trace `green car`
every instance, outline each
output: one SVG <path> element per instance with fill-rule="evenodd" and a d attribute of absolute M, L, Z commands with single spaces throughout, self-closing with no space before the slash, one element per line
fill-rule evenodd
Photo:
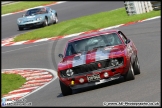
<path fill-rule="evenodd" d="M 17 19 L 17 23 L 19 30 L 23 30 L 25 28 L 40 27 L 44 27 L 51 24 L 56 24 L 58 21 L 58 16 L 56 11 L 51 9 L 50 7 L 42 6 L 34 8 L 27 10 L 27 11 L 22 17 Z"/>

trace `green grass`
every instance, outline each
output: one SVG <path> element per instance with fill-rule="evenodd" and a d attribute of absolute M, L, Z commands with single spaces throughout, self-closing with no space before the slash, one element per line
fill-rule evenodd
<path fill-rule="evenodd" d="M 1 10 L 1 14 L 4 14 L 13 12 L 20 11 L 25 9 L 32 8 L 38 6 L 44 5 L 47 4 L 54 3 L 54 1 L 21 1 L 23 2 L 19 2 L 11 5 L 2 5 Z"/>
<path fill-rule="evenodd" d="M 152 17 L 158 16 L 160 15 L 160 11 L 152 11 L 148 13 L 140 14 L 136 15 L 128 16 L 125 10 L 125 8 L 121 8 L 111 11 L 103 12 L 96 14 L 91 15 L 78 18 L 61 22 L 57 24 L 42 28 L 33 30 L 33 31 L 22 34 L 18 36 L 14 39 L 15 42 L 19 41 L 28 40 L 32 40 L 36 39 L 47 38 L 57 36 L 67 35 L 70 34 L 77 33 L 90 30 L 102 28 L 112 26 L 129 22 L 136 21 Z"/>
<path fill-rule="evenodd" d="M 2 77 L 1 83 L 2 81 L 1 86 L 2 87 L 1 89 L 2 91 L 1 90 L 1 95 L 7 94 L 9 92 L 13 90 L 17 89 L 23 85 L 26 81 L 27 80 L 20 75 L 16 74 L 4 74 L 4 73 L 0 75 L 2 75 L 1 79 Z"/>

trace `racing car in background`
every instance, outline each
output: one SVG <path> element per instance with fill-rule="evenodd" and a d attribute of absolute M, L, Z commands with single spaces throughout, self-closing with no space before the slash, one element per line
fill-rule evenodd
<path fill-rule="evenodd" d="M 44 27 L 51 24 L 56 24 L 58 21 L 58 16 L 56 11 L 51 9 L 50 7 L 44 6 L 39 6 L 41 7 L 34 8 L 27 10 L 28 11 L 24 14 L 23 15 L 22 17 L 17 19 L 17 23 L 19 30 L 23 30 L 25 28 L 29 28 L 39 26 Z"/>
<path fill-rule="evenodd" d="M 135 75 L 140 74 L 140 67 L 137 54 L 137 49 L 135 45 L 132 40 L 126 37 L 122 31 L 118 30 L 106 30 L 102 31 L 97 31 L 85 34 L 82 34 L 82 35 L 68 41 L 64 51 L 64 54 L 59 54 L 59 55 L 62 59 L 60 63 L 58 65 L 58 70 L 57 70 L 60 83 L 61 91 L 64 96 L 72 94 L 72 90 L 90 86 L 92 86 L 103 83 L 120 78 L 120 76 L 123 76 L 126 81 L 135 79 Z"/>

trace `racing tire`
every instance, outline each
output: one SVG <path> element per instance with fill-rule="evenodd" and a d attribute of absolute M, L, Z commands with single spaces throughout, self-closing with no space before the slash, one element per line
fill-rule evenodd
<path fill-rule="evenodd" d="M 72 89 L 64 84 L 59 80 L 62 93 L 64 96 L 71 95 L 72 93 Z"/>
<path fill-rule="evenodd" d="M 45 17 L 45 19 L 42 26 L 44 27 L 48 25 L 47 19 Z"/>
<path fill-rule="evenodd" d="M 134 68 L 134 74 L 136 75 L 140 74 L 140 67 L 137 55 L 136 58 L 133 68 Z"/>
<path fill-rule="evenodd" d="M 124 75 L 124 78 L 126 81 L 133 80 L 135 79 L 134 70 L 131 62 L 130 64 L 128 72 Z"/>
<path fill-rule="evenodd" d="M 58 22 L 58 17 L 56 13 L 55 17 L 56 15 L 54 23 L 53 24 L 59 23 Z"/>
<path fill-rule="evenodd" d="M 19 28 L 19 31 L 23 30 L 25 28 L 21 27 L 17 27 Z"/>

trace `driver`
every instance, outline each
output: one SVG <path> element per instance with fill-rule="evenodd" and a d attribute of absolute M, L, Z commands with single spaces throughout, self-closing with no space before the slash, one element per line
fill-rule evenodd
<path fill-rule="evenodd" d="M 114 45 L 114 40 L 115 40 L 113 35 L 111 34 L 110 33 L 107 37 L 108 45 Z"/>
<path fill-rule="evenodd" d="M 78 42 L 75 46 L 75 49 L 76 53 L 80 52 L 85 51 L 85 46 L 82 42 Z"/>

